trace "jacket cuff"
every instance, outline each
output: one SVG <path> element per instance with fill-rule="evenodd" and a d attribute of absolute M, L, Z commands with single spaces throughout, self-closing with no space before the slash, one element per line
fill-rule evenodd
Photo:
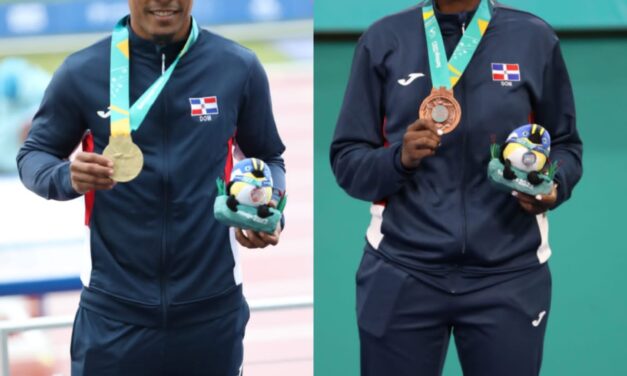
<path fill-rule="evenodd" d="M 401 159 L 401 153 L 402 143 L 401 143 L 394 145 L 390 147 L 393 148 L 393 164 L 395 169 L 400 175 L 404 176 L 408 176 L 412 175 L 416 171 L 414 170 L 405 168 L 402 164 Z"/>
<path fill-rule="evenodd" d="M 554 206 L 549 210 L 553 210 L 557 208 L 565 202 L 568 198 L 568 192 L 567 188 L 563 182 L 564 180 L 560 175 L 560 171 L 558 171 L 554 177 L 554 184 L 557 184 L 557 199 Z"/>
<path fill-rule="evenodd" d="M 82 196 L 77 192 L 76 192 L 72 186 L 71 180 L 70 167 L 71 162 L 65 161 L 56 167 L 56 171 L 54 179 L 52 179 L 55 185 L 59 189 L 57 196 L 59 200 L 69 200 Z"/>

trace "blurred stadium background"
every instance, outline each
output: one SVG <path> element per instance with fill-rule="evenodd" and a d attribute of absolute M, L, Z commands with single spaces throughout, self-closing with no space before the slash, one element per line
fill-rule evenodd
<path fill-rule="evenodd" d="M 106 36 L 119 18 L 128 13 L 128 0 L 80 0 L 18 1 L 0 0 L 0 364 L 6 355 L 10 361 L 0 366 L 0 376 L 3 369 L 10 369 L 10 376 L 69 375 L 69 345 L 71 330 L 67 325 L 77 308 L 80 285 L 78 277 L 81 265 L 83 206 L 82 199 L 62 203 L 45 201 L 22 187 L 15 170 L 15 154 L 52 73 L 67 55 Z M 244 292 L 252 305 L 259 308 L 251 316 L 245 342 L 245 371 L 251 375 L 313 375 L 313 363 L 312 255 L 313 171 L 313 104 L 313 0 L 196 0 L 193 13 L 200 25 L 239 42 L 255 51 L 268 71 L 277 125 L 285 143 L 289 201 L 286 210 L 288 227 L 277 247 L 264 250 L 243 250 Z M 14 333 L 6 328 L 42 323 L 61 323 L 61 329 L 33 330 Z"/>
<path fill-rule="evenodd" d="M 578 128 L 584 143 L 584 175 L 571 200 L 550 215 L 551 224 L 550 237 L 553 253 L 550 263 L 553 275 L 553 302 L 546 340 L 542 375 L 556 376 L 627 375 L 627 298 L 623 290 L 627 284 L 627 249 L 625 238 L 627 203 L 624 186 L 627 182 L 627 123 L 624 116 L 627 94 L 627 0 L 586 1 L 582 0 L 501 0 L 506 4 L 532 12 L 548 21 L 558 32 L 574 89 L 578 115 Z M 329 147 L 345 88 L 356 40 L 364 29 L 381 17 L 405 9 L 419 2 L 410 0 L 368 1 L 358 0 L 317 0 L 315 11 L 315 111 L 314 172 L 315 208 L 314 217 L 315 239 L 315 375 L 357 376 L 359 368 L 357 327 L 355 321 L 355 272 L 362 254 L 365 231 L 370 217 L 367 204 L 350 198 L 336 185 L 329 163 Z M 462 375 L 454 346 L 450 346 L 444 376 Z"/>

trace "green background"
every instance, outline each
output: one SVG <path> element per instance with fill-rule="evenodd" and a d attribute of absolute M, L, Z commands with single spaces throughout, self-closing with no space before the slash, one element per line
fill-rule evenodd
<path fill-rule="evenodd" d="M 559 0 L 499 0 L 500 2 L 520 9 L 524 9 L 538 15 L 546 20 L 554 27 L 560 29 L 616 28 L 627 26 L 627 0 L 573 0 L 569 1 Z M 315 31 L 362 30 L 371 24 L 382 15 L 389 14 L 416 5 L 420 0 L 388 0 L 384 1 L 360 0 L 343 0 L 339 1 L 317 0 L 315 4 Z"/>
<path fill-rule="evenodd" d="M 542 375 L 571 376 L 610 376 L 627 375 L 627 272 L 627 249 L 625 238 L 627 231 L 627 123 L 625 119 L 627 80 L 627 38 L 579 38 L 562 38 L 562 47 L 574 87 L 578 116 L 578 127 L 584 143 L 584 177 L 575 190 L 572 199 L 550 215 L 550 240 L 553 252 L 550 264 L 553 275 L 553 302 L 546 340 Z M 321 376 L 353 376 L 359 374 L 358 339 L 355 318 L 354 277 L 363 249 L 365 232 L 369 219 L 369 204 L 352 199 L 337 186 L 331 172 L 328 154 L 329 146 L 346 83 L 354 46 L 354 42 L 326 42 L 318 40 L 315 46 L 315 268 L 315 374 Z M 450 346 L 444 376 L 462 375 L 455 352 Z M 319 0 L 316 4 L 316 20 L 321 19 L 324 14 Z"/>

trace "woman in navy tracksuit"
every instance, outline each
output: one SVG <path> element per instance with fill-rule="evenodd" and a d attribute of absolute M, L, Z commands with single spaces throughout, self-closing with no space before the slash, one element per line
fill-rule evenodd
<path fill-rule="evenodd" d="M 357 274 L 357 311 L 361 345 L 362 375 L 440 375 L 450 337 L 453 333 L 465 376 L 538 375 L 541 364 L 543 340 L 550 309 L 551 279 L 547 263 L 549 256 L 547 209 L 555 209 L 569 198 L 582 173 L 582 145 L 576 128 L 573 94 L 556 35 L 546 23 L 531 14 L 491 3 L 492 21 L 454 92 L 462 108 L 461 124 L 452 132 L 439 137 L 425 119 L 416 120 L 420 104 L 432 89 L 421 5 L 384 18 L 367 29 L 357 44 L 348 85 L 331 148 L 332 167 L 339 185 L 355 198 L 373 202 L 365 252 Z M 555 179 L 558 189 L 540 200 L 520 194 L 516 197 L 493 188 L 486 176 L 491 139 L 502 142 L 513 129 L 531 122 L 542 124 L 553 138 L 551 158 L 561 163 Z M 476 9 L 479 0 L 438 0 L 435 11 L 449 59 Z M 493 62 L 517 66 L 519 74 L 507 80 L 493 74 Z"/>

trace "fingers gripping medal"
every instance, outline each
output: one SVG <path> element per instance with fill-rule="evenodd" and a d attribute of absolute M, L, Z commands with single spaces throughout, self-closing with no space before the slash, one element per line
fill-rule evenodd
<path fill-rule="evenodd" d="M 460 124 L 462 110 L 453 93 L 453 89 L 463 74 L 488 27 L 491 17 L 490 0 L 482 0 L 473 18 L 454 51 L 449 61 L 446 60 L 446 52 L 441 32 L 433 8 L 432 1 L 423 6 L 423 17 L 431 78 L 434 87 L 429 96 L 424 99 L 420 106 L 419 113 L 420 118 L 433 120 L 438 128 L 444 134 L 451 132 Z"/>
<path fill-rule="evenodd" d="M 115 27 L 112 35 L 110 63 L 110 104 L 111 115 L 110 120 L 111 134 L 108 145 L 102 153 L 114 162 L 114 172 L 112 179 L 118 182 L 129 182 L 138 176 L 143 168 L 144 160 L 141 150 L 132 140 L 131 133 L 139 129 L 150 109 L 170 78 L 179 61 L 183 57 L 198 38 L 199 30 L 196 21 L 192 18 L 192 29 L 184 46 L 172 64 L 140 97 L 134 104 L 130 106 L 129 92 L 130 84 L 129 64 L 130 54 L 128 25 L 129 21 L 128 16 L 120 20 Z"/>

